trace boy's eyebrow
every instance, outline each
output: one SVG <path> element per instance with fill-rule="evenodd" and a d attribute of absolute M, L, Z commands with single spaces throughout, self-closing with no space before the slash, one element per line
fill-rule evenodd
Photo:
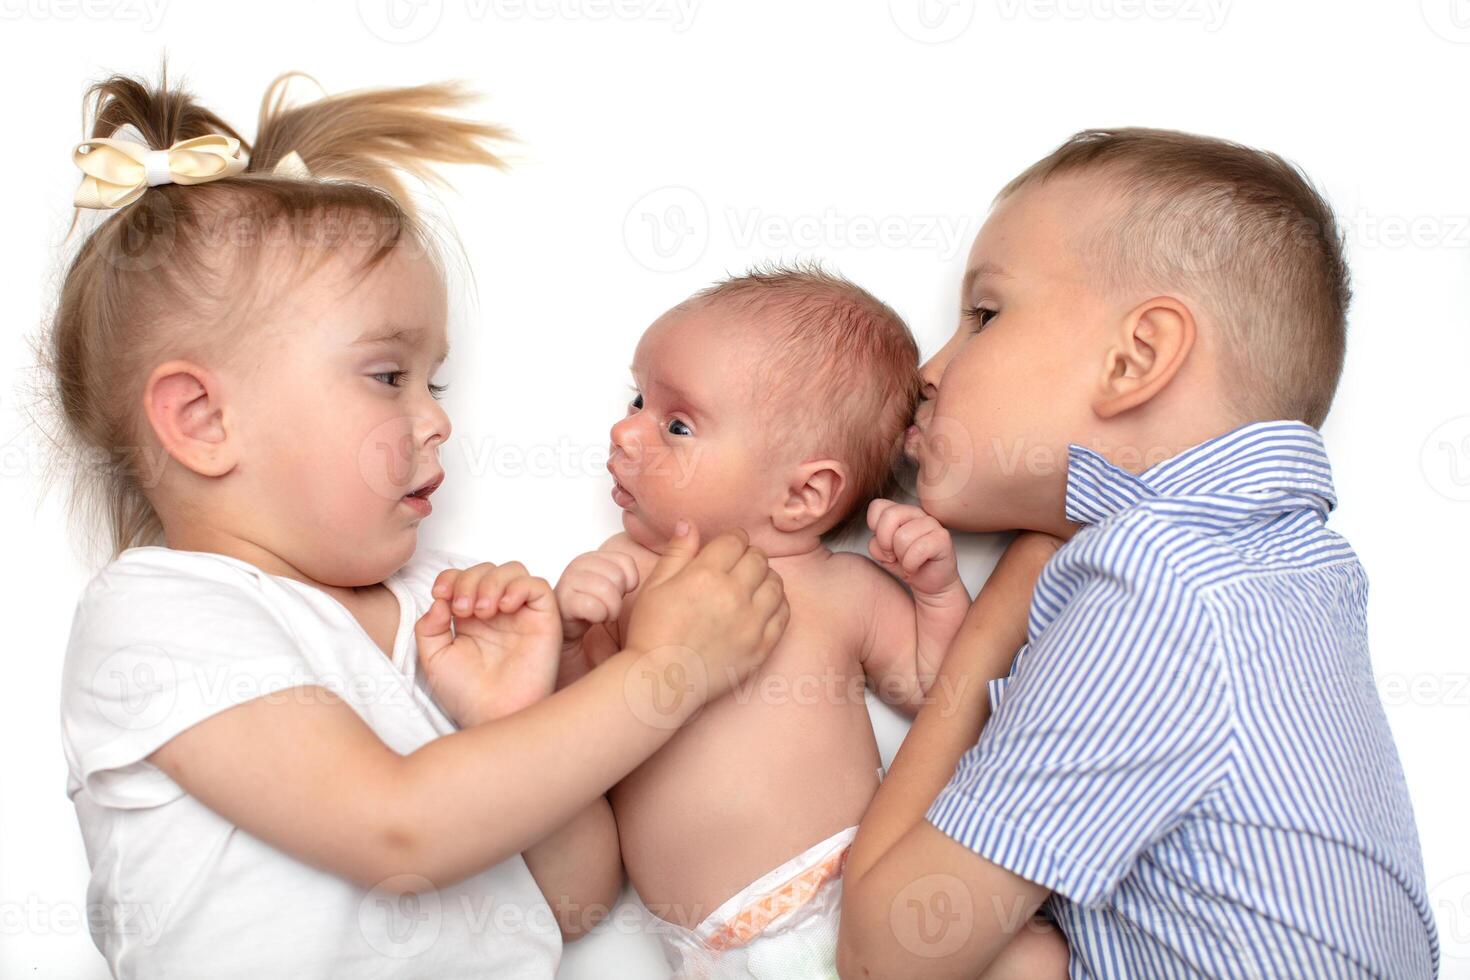
<path fill-rule="evenodd" d="M 994 278 L 1013 279 L 1014 277 L 1010 272 L 993 262 L 983 261 L 966 271 L 962 287 L 962 294 L 968 294 L 976 281 L 982 278 Z"/>
<path fill-rule="evenodd" d="M 401 342 L 415 347 L 420 343 L 425 331 L 418 327 L 405 327 L 389 325 L 379 329 L 366 331 L 353 342 L 353 346 L 382 346 Z M 436 364 L 448 358 L 449 347 L 446 343 L 437 353 Z"/>

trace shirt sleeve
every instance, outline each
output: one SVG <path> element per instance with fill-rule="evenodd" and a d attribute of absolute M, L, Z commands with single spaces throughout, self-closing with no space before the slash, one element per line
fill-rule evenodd
<path fill-rule="evenodd" d="M 1217 663 L 1210 619 L 1199 597 L 1155 555 L 1135 555 L 1130 566 L 1091 569 L 1056 618 L 1019 654 L 1007 683 L 992 688 L 999 699 L 989 723 L 926 815 L 931 824 L 988 860 L 1084 906 L 1104 901 L 1152 842 L 1166 834 L 1219 779 L 1228 763 L 1230 701 Z"/>
<path fill-rule="evenodd" d="M 73 778 L 97 803 L 118 808 L 141 808 L 166 804 L 184 792 L 146 757 L 182 731 L 230 707 L 292 687 L 316 682 L 290 631 L 266 601 L 251 573 L 200 556 L 182 555 L 113 562 L 90 582 L 76 609 L 63 675 L 62 708 L 63 741 Z"/>

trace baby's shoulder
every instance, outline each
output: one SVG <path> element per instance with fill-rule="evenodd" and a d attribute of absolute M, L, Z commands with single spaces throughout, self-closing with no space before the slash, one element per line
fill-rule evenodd
<path fill-rule="evenodd" d="M 843 551 L 833 551 L 827 560 L 809 568 L 803 585 L 808 585 L 832 607 L 850 610 L 866 611 L 872 609 L 877 599 L 887 590 L 897 588 L 902 592 L 902 586 L 873 561 L 861 554 Z"/>

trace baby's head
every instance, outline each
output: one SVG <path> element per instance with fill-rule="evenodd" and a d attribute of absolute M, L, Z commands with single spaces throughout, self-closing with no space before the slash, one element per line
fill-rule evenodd
<path fill-rule="evenodd" d="M 404 172 L 428 177 L 431 162 L 498 163 L 483 145 L 502 131 L 440 114 L 467 99 L 453 86 L 366 91 L 287 106 L 283 78 L 266 93 L 256 139 L 243 172 L 202 183 L 139 184 L 138 196 L 107 214 L 85 238 L 68 268 L 43 348 L 63 436 L 79 462 L 79 503 L 110 530 L 112 550 L 155 543 L 242 556 L 270 570 L 343 587 L 379 582 L 411 556 L 432 488 L 443 475 L 436 455 L 450 428 L 431 377 L 446 354 L 446 286 L 432 238 L 410 204 L 399 178 Z M 233 129 L 182 91 L 118 76 L 93 88 L 94 139 L 118 136 L 156 151 L 209 133 L 239 140 Z M 88 153 L 113 153 L 105 166 L 93 160 L 77 203 L 95 208 L 104 196 L 123 199 L 134 169 L 112 148 L 93 142 Z"/>
<path fill-rule="evenodd" d="M 961 324 L 947 345 L 923 367 L 924 394 L 908 450 L 920 465 L 919 494 L 925 509 L 956 529 L 1030 528 L 1066 533 L 1064 514 L 1068 444 L 1082 444 L 1135 473 L 1192 445 L 1253 421 L 1293 418 L 1320 426 L 1330 406 L 1342 367 L 1349 288 L 1342 246 L 1331 210 L 1301 172 L 1278 156 L 1224 141 L 1175 132 L 1133 129 L 1082 132 L 1016 178 L 1001 192 L 970 253 L 961 293 Z"/>
<path fill-rule="evenodd" d="M 771 556 L 804 553 L 861 519 L 865 504 L 890 486 L 918 391 L 917 348 L 908 328 L 893 310 L 851 282 L 814 267 L 795 267 L 753 272 L 707 288 L 660 317 L 642 336 L 631 366 L 634 392 L 626 417 L 612 427 L 610 466 L 626 532 L 646 548 L 661 549 L 682 517 L 710 535 L 738 527 Z"/>

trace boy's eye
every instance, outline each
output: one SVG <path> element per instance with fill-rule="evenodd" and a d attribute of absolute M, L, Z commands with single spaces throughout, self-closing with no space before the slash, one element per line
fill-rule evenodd
<path fill-rule="evenodd" d="M 974 332 L 978 332 L 983 329 L 998 315 L 998 311 L 977 305 L 968 307 L 963 312 L 964 318 L 973 325 Z"/>
<path fill-rule="evenodd" d="M 688 427 L 682 420 L 676 418 L 670 420 L 667 427 L 670 434 L 682 436 L 692 435 L 692 431 Z"/>

